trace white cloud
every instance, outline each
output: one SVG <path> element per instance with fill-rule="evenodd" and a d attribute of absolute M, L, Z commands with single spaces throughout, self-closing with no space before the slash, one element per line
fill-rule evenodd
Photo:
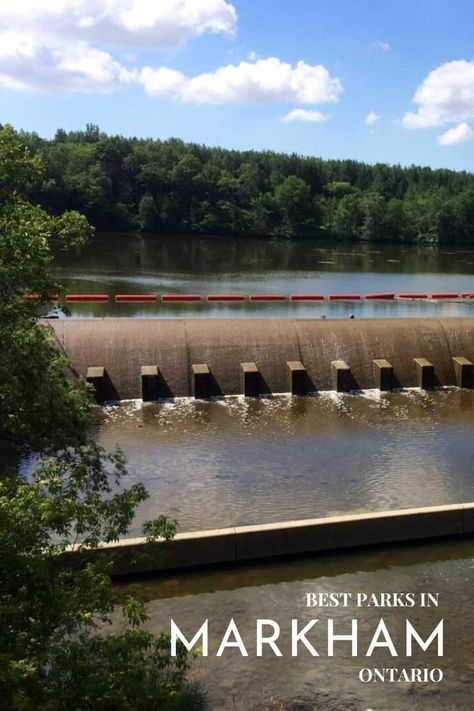
<path fill-rule="evenodd" d="M 236 33 L 237 15 L 234 6 L 223 0 L 0 0 L 0 27 L 19 30 L 43 38 L 47 41 L 71 40 L 92 42 L 96 41 L 131 46 L 147 46 L 151 48 L 168 49 L 178 47 L 189 39 L 207 32 L 231 35 Z"/>
<path fill-rule="evenodd" d="M 125 50 L 149 48 L 163 50 L 178 47 L 191 38 L 208 32 L 232 35 L 236 32 L 237 17 L 234 6 L 222 0 L 0 0 L 0 86 L 17 89 L 58 92 L 99 92 L 110 91 L 123 84 L 138 80 L 139 71 L 126 69 L 104 46 L 117 45 Z"/>
<path fill-rule="evenodd" d="M 330 117 L 329 115 L 318 111 L 312 111 L 301 109 L 293 109 L 280 120 L 284 123 L 299 121 L 304 122 L 323 122 L 327 121 Z"/>
<path fill-rule="evenodd" d="M 209 32 L 232 36 L 236 32 L 237 14 L 233 5 L 225 0 L 0 0 L 0 85 L 11 89 L 72 93 L 109 92 L 125 84 L 140 83 L 150 95 L 197 103 L 233 103 L 288 102 L 299 104 L 315 104 L 337 101 L 342 89 L 341 82 L 320 65 L 313 66 L 301 61 L 294 66 L 276 58 L 260 59 L 252 52 L 250 61 L 221 67 L 214 71 L 190 77 L 165 66 L 128 68 L 114 54 L 112 47 L 119 47 L 126 62 L 137 64 L 140 49 L 165 50 L 178 47 L 193 37 Z"/>
<path fill-rule="evenodd" d="M 376 113 L 374 111 L 370 111 L 369 113 L 364 120 L 364 123 L 368 126 L 374 126 L 380 120 L 380 116 Z"/>
<path fill-rule="evenodd" d="M 388 51 L 391 49 L 391 45 L 387 42 L 384 42 L 379 40 L 375 42 L 373 42 L 372 46 L 377 49 L 380 49 L 384 51 Z"/>
<path fill-rule="evenodd" d="M 140 80 L 150 96 L 167 97 L 197 104 L 250 103 L 269 103 L 274 102 L 308 104 L 336 102 L 343 88 L 338 78 L 333 78 L 325 67 L 320 65 L 311 66 L 300 60 L 295 66 L 281 62 L 278 58 L 272 57 L 251 63 L 244 61 L 237 65 L 228 65 L 211 72 L 192 77 L 188 77 L 172 69 L 144 67 L 140 75 Z"/>
<path fill-rule="evenodd" d="M 0 33 L 0 86 L 20 90 L 63 92 L 67 93 L 80 92 L 84 93 L 95 92 L 102 93 L 114 90 L 117 86 L 129 83 L 137 80 L 137 72 L 130 71 L 114 60 L 109 53 L 96 49 L 83 42 L 74 43 L 69 46 L 49 46 L 36 39 L 24 34 L 6 31 Z"/>
<path fill-rule="evenodd" d="M 459 125 L 448 130 L 444 134 L 437 136 L 437 142 L 441 145 L 452 145 L 461 143 L 474 138 L 474 132 L 469 124 L 464 122 L 459 124 Z"/>
<path fill-rule="evenodd" d="M 437 127 L 448 123 L 461 122 L 474 118 L 474 61 L 459 60 L 446 63 L 431 71 L 416 91 L 413 102 L 420 108 L 415 112 L 407 112 L 402 119 L 402 124 L 408 128 L 414 128 Z"/>

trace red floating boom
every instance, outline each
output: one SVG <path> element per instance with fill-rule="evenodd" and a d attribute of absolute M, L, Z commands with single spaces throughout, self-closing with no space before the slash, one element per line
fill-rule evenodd
<path fill-rule="evenodd" d="M 330 301 L 339 300 L 358 300 L 362 297 L 358 294 L 331 294 L 327 297 Z"/>
<path fill-rule="evenodd" d="M 114 297 L 116 302 L 154 302 L 157 298 L 156 294 L 118 294 Z"/>
<path fill-rule="evenodd" d="M 324 301 L 324 296 L 320 294 L 294 294 L 290 295 L 290 301 Z"/>
<path fill-rule="evenodd" d="M 109 302 L 109 294 L 67 294 L 64 299 L 68 302 Z"/>
<path fill-rule="evenodd" d="M 258 301 L 265 302 L 263 301 L 274 302 L 278 301 L 280 302 L 286 300 L 286 296 L 281 294 L 254 294 L 249 297 L 250 301 Z"/>
<path fill-rule="evenodd" d="M 434 299 L 454 299 L 458 297 L 458 294 L 455 292 L 436 292 L 431 294 L 431 298 Z"/>
<path fill-rule="evenodd" d="M 429 298 L 428 294 L 422 293 L 399 293 L 397 298 L 408 299 L 425 299 Z"/>
<path fill-rule="evenodd" d="M 364 298 L 367 300 L 375 300 L 379 299 L 386 300 L 392 300 L 396 297 L 394 292 L 381 292 L 379 293 L 375 293 L 365 294 Z"/>
<path fill-rule="evenodd" d="M 35 301 L 41 299 L 41 295 L 37 294 L 30 294 L 26 296 L 26 299 L 30 301 Z M 55 302 L 59 300 L 59 296 L 58 294 L 54 294 L 52 295 L 48 295 L 47 299 L 51 302 Z"/>
<path fill-rule="evenodd" d="M 161 297 L 161 302 L 201 302 L 201 295 L 197 294 L 163 294 Z"/>
<path fill-rule="evenodd" d="M 245 296 L 241 294 L 212 294 L 207 296 L 207 302 L 242 302 L 245 300 Z"/>
<path fill-rule="evenodd" d="M 474 292 L 464 292 L 460 294 L 461 299 L 462 298 L 474 298 Z"/>

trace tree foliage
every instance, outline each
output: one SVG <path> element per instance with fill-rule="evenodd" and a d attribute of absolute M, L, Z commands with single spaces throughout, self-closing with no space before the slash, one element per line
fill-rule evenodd
<path fill-rule="evenodd" d="M 90 429 L 93 406 L 88 387 L 70 375 L 67 362 L 47 329 L 34 318 L 38 304 L 58 288 L 47 271 L 52 258 L 52 244 L 64 247 L 85 241 L 92 233 L 86 219 L 74 211 L 51 215 L 27 199 L 26 193 L 41 190 L 45 177 L 40 158 L 8 126 L 0 129 L 0 450 L 7 442 L 20 458 L 30 457 L 31 472 L 27 480 L 10 468 L 0 474 L 0 692 L 1 707 L 20 711 L 40 708 L 53 711 L 65 709 L 203 709 L 203 694 L 186 683 L 188 662 L 183 650 L 172 660 L 167 636 L 154 637 L 141 626 L 147 617 L 143 604 L 131 598 L 124 602 L 125 627 L 121 634 L 106 633 L 116 603 L 108 563 L 101 555 L 86 555 L 100 543 L 115 541 L 128 534 L 137 506 L 148 497 L 142 483 L 125 488 L 127 473 L 121 450 L 108 454 L 91 440 Z M 158 539 L 171 539 L 177 525 L 162 517 L 145 525 L 145 534 L 157 555 Z M 101 136 L 90 126 L 85 142 L 88 147 L 101 144 Z M 105 165 L 114 165 L 115 151 L 102 153 Z M 65 566 L 64 553 L 74 551 L 75 565 Z M 68 136 L 58 135 L 58 146 Z M 28 294 L 37 294 L 35 301 L 26 298 Z"/>
<path fill-rule="evenodd" d="M 108 136 L 91 123 L 84 131 L 66 132 L 60 129 L 53 140 L 44 140 L 34 133 L 22 135 L 34 153 L 42 157 L 45 167 L 43 179 L 30 187 L 29 197 L 55 215 L 69 209 L 79 210 L 100 231 L 140 231 L 159 234 L 200 234 L 295 237 L 320 235 L 330 239 L 421 242 L 473 242 L 474 175 L 470 173 L 382 164 L 370 165 L 350 160 L 329 160 L 268 152 L 226 150 L 185 143 L 175 138 L 166 141 Z"/>

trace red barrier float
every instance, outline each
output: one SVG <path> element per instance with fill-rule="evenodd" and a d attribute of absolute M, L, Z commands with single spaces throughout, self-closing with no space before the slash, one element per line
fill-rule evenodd
<path fill-rule="evenodd" d="M 161 296 L 161 302 L 201 302 L 201 295 L 195 294 L 165 294 Z"/>
<path fill-rule="evenodd" d="M 455 292 L 436 292 L 431 294 L 431 298 L 434 299 L 453 299 L 458 298 L 458 294 Z"/>
<path fill-rule="evenodd" d="M 327 297 L 330 301 L 341 300 L 360 300 L 361 296 L 358 294 L 331 294 Z"/>
<path fill-rule="evenodd" d="M 118 294 L 114 297 L 116 302 L 154 302 L 157 298 L 156 294 Z"/>
<path fill-rule="evenodd" d="M 429 298 L 428 294 L 420 293 L 399 293 L 397 298 L 406 299 L 425 299 Z"/>
<path fill-rule="evenodd" d="M 367 300 L 375 300 L 379 299 L 384 300 L 392 300 L 396 297 L 394 292 L 381 292 L 379 293 L 375 293 L 365 294 L 364 298 Z"/>
<path fill-rule="evenodd" d="M 290 301 L 324 301 L 324 296 L 320 294 L 294 294 L 290 295 Z"/>
<path fill-rule="evenodd" d="M 109 302 L 109 294 L 69 294 L 64 297 L 67 302 Z"/>
<path fill-rule="evenodd" d="M 25 297 L 29 301 L 34 301 L 38 300 L 42 298 L 41 295 L 37 294 L 30 294 Z M 53 294 L 55 295 L 50 295 L 46 298 L 51 302 L 56 302 L 60 299 L 58 294 Z"/>
<path fill-rule="evenodd" d="M 280 302 L 286 300 L 286 296 L 281 294 L 254 294 L 249 297 L 250 301 L 265 302 L 265 301 L 269 302 L 273 302 L 277 301 Z"/>
<path fill-rule="evenodd" d="M 474 298 L 474 292 L 464 292 L 460 294 L 461 299 L 462 298 Z"/>
<path fill-rule="evenodd" d="M 245 300 L 245 296 L 241 294 L 212 294 L 207 296 L 207 302 L 242 302 Z"/>

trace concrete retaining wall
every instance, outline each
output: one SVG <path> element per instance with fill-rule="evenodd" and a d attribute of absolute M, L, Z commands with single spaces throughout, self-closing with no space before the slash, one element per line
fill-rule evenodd
<path fill-rule="evenodd" d="M 159 549 L 163 556 L 159 558 L 154 554 L 145 559 L 136 556 L 144 551 L 144 539 L 127 539 L 115 544 L 104 544 L 100 550 L 111 557 L 115 576 L 240 562 L 284 556 L 332 551 L 378 545 L 474 534 L 474 503 L 461 504 L 351 515 L 204 531 L 178 534 L 171 542 L 160 544 Z M 82 557 L 73 552 L 64 554 L 69 564 L 76 564 Z"/>
<path fill-rule="evenodd" d="M 380 319 L 357 320 L 275 319 L 108 319 L 67 319 L 50 322 L 57 341 L 70 359 L 73 369 L 85 378 L 89 368 L 105 368 L 102 391 L 104 399 L 129 399 L 142 397 L 141 371 L 144 366 L 158 366 L 156 389 L 159 397 L 192 396 L 195 392 L 194 364 L 205 364 L 209 370 L 205 391 L 210 395 L 234 395 L 243 393 L 242 364 L 255 364 L 259 374 L 258 389 L 260 393 L 291 392 L 289 362 L 300 362 L 306 371 L 305 391 L 331 390 L 335 387 L 330 363 L 335 361 L 347 364 L 350 370 L 350 384 L 352 389 L 377 387 L 373 360 L 386 359 L 393 367 L 393 386 L 414 387 L 419 384 L 415 359 L 425 359 L 434 365 L 433 385 L 454 386 L 457 380 L 452 358 L 464 358 L 474 362 L 474 318 Z"/>

